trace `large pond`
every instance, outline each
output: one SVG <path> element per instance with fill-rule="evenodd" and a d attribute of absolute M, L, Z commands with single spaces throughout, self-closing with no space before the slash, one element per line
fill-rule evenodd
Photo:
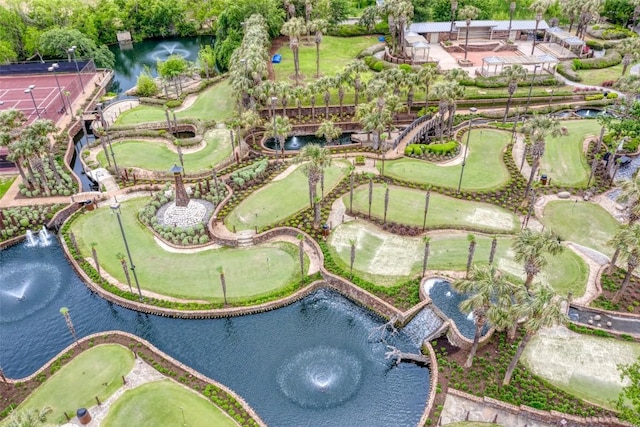
<path fill-rule="evenodd" d="M 118 94 L 122 95 L 137 84 L 137 79 L 145 66 L 149 67 L 155 77 L 157 60 L 165 60 L 172 54 L 178 54 L 190 61 L 196 62 L 200 46 L 213 44 L 213 36 L 201 36 L 199 37 L 180 37 L 160 39 L 151 39 L 135 43 L 128 48 L 122 48 L 117 45 L 110 46 L 110 50 L 115 54 L 114 79 L 109 90 Z"/>
<path fill-rule="evenodd" d="M 369 338 L 371 331 L 382 323 L 381 319 L 334 292 L 321 290 L 290 306 L 262 314 L 215 320 L 180 320 L 141 314 L 115 306 L 89 291 L 68 264 L 57 241 L 51 239 L 49 247 L 20 245 L 0 251 L 0 364 L 8 377 L 18 378 L 31 374 L 73 341 L 58 309 L 67 306 L 80 337 L 100 331 L 123 330 L 138 335 L 182 362 L 230 387 L 244 398 L 270 426 L 320 425 L 325 426 L 402 426 L 417 425 L 429 394 L 429 370 L 410 364 L 397 365 L 385 358 L 386 344 Z M 411 352 L 418 352 L 415 337 L 401 333 L 387 338 L 389 344 Z"/>

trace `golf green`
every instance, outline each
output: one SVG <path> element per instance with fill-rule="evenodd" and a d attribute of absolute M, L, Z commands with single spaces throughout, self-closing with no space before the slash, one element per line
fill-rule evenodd
<path fill-rule="evenodd" d="M 471 132 L 469 147 L 469 153 L 465 164 L 461 188 L 466 191 L 487 190 L 499 187 L 507 183 L 509 174 L 502 158 L 502 153 L 512 137 L 509 132 L 489 129 L 480 130 L 476 129 Z M 429 184 L 453 188 L 457 188 L 460 178 L 462 167 L 461 162 L 449 165 L 407 158 L 397 160 L 385 162 L 385 174 L 398 179 L 420 184 Z M 378 168 L 382 167 L 378 163 Z"/>
<path fill-rule="evenodd" d="M 160 294 L 178 298 L 220 301 L 223 296 L 219 277 L 218 266 L 224 269 L 228 299 L 240 299 L 267 294 L 292 282 L 299 277 L 298 250 L 295 245 L 284 243 L 267 244 L 245 248 L 228 248 L 212 249 L 193 253 L 183 252 L 175 253 L 164 250 L 156 242 L 151 232 L 137 220 L 137 214 L 147 201 L 147 197 L 130 200 L 121 204 L 123 225 L 141 287 Z M 71 227 L 83 256 L 91 258 L 91 243 L 95 242 L 100 264 L 108 272 L 122 283 L 127 283 L 120 262 L 116 254 L 126 252 L 116 216 L 106 207 L 102 207 L 92 212 L 86 213 L 74 221 Z"/>
<path fill-rule="evenodd" d="M 165 380 L 148 383 L 127 391 L 112 405 L 106 418 L 102 423 L 103 427 L 135 426 L 140 427 L 175 426 L 237 426 L 238 424 L 219 408 L 206 398 L 191 390 L 170 380 Z"/>

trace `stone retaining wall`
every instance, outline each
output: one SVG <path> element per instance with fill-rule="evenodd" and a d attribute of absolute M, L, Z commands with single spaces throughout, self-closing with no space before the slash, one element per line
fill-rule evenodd
<path fill-rule="evenodd" d="M 430 413 L 432 411 L 436 396 L 436 392 L 439 379 L 439 373 L 437 359 L 434 349 L 428 341 L 424 341 L 422 347 L 423 353 L 427 351 L 430 362 L 429 366 L 430 374 L 430 388 L 429 397 L 422 416 L 417 426 L 425 426 Z"/>

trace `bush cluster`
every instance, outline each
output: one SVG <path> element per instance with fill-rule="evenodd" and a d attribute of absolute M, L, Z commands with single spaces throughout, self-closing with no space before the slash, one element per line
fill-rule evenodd
<path fill-rule="evenodd" d="M 622 60 L 622 56 L 617 50 L 609 49 L 604 56 L 598 58 L 578 59 L 573 59 L 572 64 L 572 70 L 580 70 L 599 69 L 608 68 L 619 64 Z"/>
<path fill-rule="evenodd" d="M 421 144 L 409 144 L 405 149 L 405 155 L 410 156 L 421 156 L 430 153 L 442 156 L 449 154 L 453 154 L 457 149 L 458 145 L 456 141 L 449 141 L 445 143 Z"/>
<path fill-rule="evenodd" d="M 379 72 L 385 69 L 391 68 L 392 66 L 391 64 L 377 58 L 373 56 L 368 56 L 363 58 L 363 59 L 365 63 L 372 71 Z"/>
<path fill-rule="evenodd" d="M 19 183 L 20 193 L 21 195 L 27 197 L 46 197 L 44 185 L 45 179 L 50 191 L 50 196 L 69 196 L 77 191 L 77 185 L 63 167 L 56 161 L 55 166 L 57 173 L 60 178 L 58 182 L 54 173 L 50 168 L 49 162 L 41 162 L 44 170 L 44 177 L 35 169 L 32 176 L 37 186 L 36 188 L 30 190 L 24 183 Z"/>
<path fill-rule="evenodd" d="M 383 20 L 375 25 L 373 32 L 369 32 L 366 27 L 359 25 L 355 24 L 339 25 L 329 28 L 328 35 L 338 37 L 351 37 L 362 36 L 372 34 L 388 34 L 389 30 L 387 21 Z"/>
<path fill-rule="evenodd" d="M 268 159 L 264 158 L 262 159 L 234 172 L 230 176 L 230 180 L 229 184 L 235 189 L 243 188 L 248 183 L 253 183 L 255 180 L 263 177 L 269 164 Z"/>
<path fill-rule="evenodd" d="M 33 206 L 15 207 L 0 209 L 0 240 L 3 241 L 24 234 L 29 230 L 39 230 L 50 221 L 55 213 L 61 209 L 64 205 L 57 204 L 53 205 L 41 205 Z"/>

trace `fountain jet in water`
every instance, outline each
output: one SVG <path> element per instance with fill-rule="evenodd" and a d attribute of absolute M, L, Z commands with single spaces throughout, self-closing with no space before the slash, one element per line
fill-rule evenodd
<path fill-rule="evenodd" d="M 50 234 L 47 230 L 45 226 L 42 226 L 42 229 L 37 233 L 37 237 L 31 230 L 27 230 L 26 235 L 26 241 L 27 239 L 26 246 L 29 247 L 46 247 L 50 246 L 51 242 L 50 238 L 52 238 Z"/>

